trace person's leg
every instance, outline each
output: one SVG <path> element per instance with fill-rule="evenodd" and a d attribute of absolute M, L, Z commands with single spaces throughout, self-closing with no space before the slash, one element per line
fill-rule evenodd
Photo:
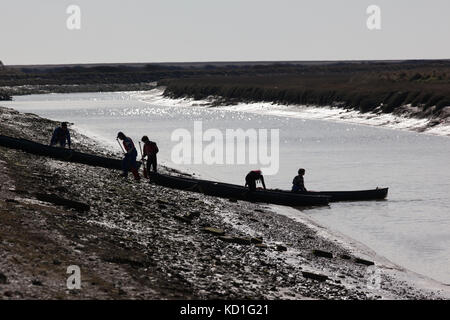
<path fill-rule="evenodd" d="M 126 154 L 122 161 L 122 168 L 123 174 L 122 174 L 125 178 L 128 174 L 129 169 L 130 171 L 130 158 L 128 154 Z"/>
<path fill-rule="evenodd" d="M 248 183 L 250 191 L 256 191 L 256 181 L 249 181 L 249 183 Z"/>
<path fill-rule="evenodd" d="M 155 172 L 156 174 L 157 170 L 157 159 L 156 154 L 152 156 L 152 158 L 153 172 Z"/>
<path fill-rule="evenodd" d="M 151 157 L 149 155 L 147 158 L 147 165 L 146 169 L 147 171 L 148 177 L 150 177 L 150 173 L 151 171 L 150 167 L 152 163 Z"/>
<path fill-rule="evenodd" d="M 137 163 L 136 161 L 137 153 L 132 153 L 130 157 L 130 162 L 131 172 L 132 172 L 135 179 L 136 180 L 140 180 L 140 177 L 139 173 L 137 169 Z"/>

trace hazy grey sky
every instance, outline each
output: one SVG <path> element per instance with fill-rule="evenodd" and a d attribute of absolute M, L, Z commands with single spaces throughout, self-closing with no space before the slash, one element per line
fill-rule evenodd
<path fill-rule="evenodd" d="M 26 0 L 0 0 L 0 59 L 6 64 L 89 63 L 108 62 L 223 61 L 381 59 L 421 59 L 450 58 L 450 0 L 243 0 Z M 366 27 L 366 8 L 373 3 L 381 8 L 381 30 L 371 31 Z M 66 27 L 67 7 L 74 4 L 81 8 L 81 30 L 71 30 Z"/>

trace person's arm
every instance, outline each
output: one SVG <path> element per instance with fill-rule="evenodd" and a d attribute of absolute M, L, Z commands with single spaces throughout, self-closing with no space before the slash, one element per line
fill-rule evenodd
<path fill-rule="evenodd" d="M 50 146 L 53 146 L 56 142 L 57 130 L 56 128 L 53 132 L 50 143 Z"/>
<path fill-rule="evenodd" d="M 68 146 L 70 150 L 71 148 L 71 138 L 69 130 L 67 128 L 67 133 L 66 135 L 68 143 Z"/>
<path fill-rule="evenodd" d="M 126 152 L 125 153 L 125 154 L 129 154 L 133 151 L 134 147 L 132 143 L 129 141 L 124 140 L 123 143 L 124 148 Z"/>
<path fill-rule="evenodd" d="M 266 190 L 266 186 L 264 180 L 264 178 L 261 174 L 261 179 L 260 177 L 264 190 Z"/>
<path fill-rule="evenodd" d="M 302 177 L 300 181 L 301 186 L 300 186 L 302 191 L 307 191 L 307 190 L 304 185 L 304 178 Z"/>
<path fill-rule="evenodd" d="M 141 155 L 141 161 L 144 161 L 146 156 L 146 147 L 145 142 L 142 148 L 141 146 L 140 148 L 142 154 Z"/>

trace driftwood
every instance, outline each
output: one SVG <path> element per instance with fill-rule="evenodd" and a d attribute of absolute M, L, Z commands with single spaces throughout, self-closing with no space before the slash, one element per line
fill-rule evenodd
<path fill-rule="evenodd" d="M 34 195 L 37 197 L 35 198 L 40 201 L 52 203 L 53 204 L 62 206 L 73 209 L 80 212 L 85 212 L 90 210 L 90 205 L 76 201 L 71 200 L 60 197 L 54 194 L 50 194 L 38 193 Z"/>

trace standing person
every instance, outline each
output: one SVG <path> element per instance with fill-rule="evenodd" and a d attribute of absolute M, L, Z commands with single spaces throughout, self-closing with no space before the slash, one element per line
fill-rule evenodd
<path fill-rule="evenodd" d="M 118 139 L 122 140 L 123 145 L 125 150 L 125 155 L 122 161 L 123 177 L 128 177 L 128 171 L 132 172 L 136 181 L 140 181 L 140 176 L 137 169 L 137 164 L 136 160 L 137 156 L 137 151 L 131 138 L 127 137 L 123 132 L 119 132 L 117 136 Z"/>
<path fill-rule="evenodd" d="M 263 175 L 262 174 L 261 170 L 253 170 L 248 173 L 245 179 L 246 182 L 245 187 L 247 187 L 248 186 L 250 191 L 255 191 L 256 189 L 256 184 L 257 182 L 261 182 L 263 186 L 264 190 L 266 190 L 266 188 Z"/>
<path fill-rule="evenodd" d="M 156 174 L 157 170 L 157 154 L 159 150 L 156 143 L 152 141 L 151 142 L 147 136 L 143 136 L 141 140 L 144 143 L 142 159 L 143 161 L 146 156 L 147 158 L 147 168 L 148 176 L 150 176 L 151 167 Z"/>
<path fill-rule="evenodd" d="M 307 191 L 304 185 L 304 179 L 305 169 L 302 168 L 298 170 L 298 174 L 293 180 L 292 184 L 293 184 L 292 188 L 292 192 L 298 192 L 300 191 L 305 192 Z"/>
<path fill-rule="evenodd" d="M 70 133 L 68 129 L 67 122 L 62 122 L 61 125 L 54 130 L 52 136 L 50 143 L 50 146 L 54 146 L 58 144 L 63 148 L 65 147 L 67 142 L 67 144 L 69 149 L 71 148 L 71 140 Z"/>

